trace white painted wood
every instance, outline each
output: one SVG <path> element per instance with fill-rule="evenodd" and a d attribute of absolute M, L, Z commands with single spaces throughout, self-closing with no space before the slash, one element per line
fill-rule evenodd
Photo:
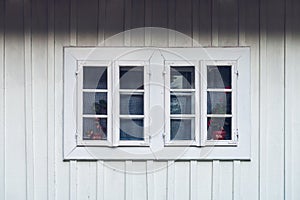
<path fill-rule="evenodd" d="M 63 154 L 63 143 L 62 139 L 63 131 L 63 118 L 62 114 L 63 106 L 62 104 L 63 100 L 63 46 L 67 46 L 70 45 L 70 35 L 69 31 L 70 23 L 70 6 L 68 1 L 56 1 L 55 4 L 55 42 L 54 50 L 55 52 L 55 58 L 54 62 L 55 66 L 54 71 L 54 83 L 55 93 L 53 94 L 55 99 L 55 130 L 54 134 L 55 142 L 55 166 L 56 188 L 55 197 L 57 200 L 62 199 L 70 199 L 69 193 L 70 187 L 70 181 L 69 183 L 70 175 L 70 162 L 62 162 Z"/>
<path fill-rule="evenodd" d="M 97 186 L 96 194 L 97 200 L 104 200 L 104 176 L 105 178 L 104 167 L 105 163 L 102 161 L 97 161 L 97 166 L 96 171 L 97 169 L 96 175 L 97 173 L 96 177 L 97 179 L 96 188 Z"/>
<path fill-rule="evenodd" d="M 300 84 L 298 76 L 300 72 L 298 67 L 299 53 L 300 51 L 299 46 L 300 42 L 299 37 L 299 20 L 297 20 L 299 17 L 300 1 L 286 1 L 286 30 L 285 34 L 286 39 L 285 48 L 285 89 L 285 170 L 285 186 L 284 191 L 285 192 L 284 199 L 300 199 L 299 187 L 300 189 L 300 181 L 298 177 L 300 177 L 300 161 L 298 153 L 300 152 L 298 142 L 300 138 L 299 135 L 300 128 L 299 117 L 300 119 L 299 110 L 299 90 L 297 86 Z"/>
<path fill-rule="evenodd" d="M 133 178 L 131 172 L 132 174 L 133 169 L 133 165 L 132 161 L 128 160 L 126 161 L 125 162 L 125 182 L 126 180 L 125 185 L 125 196 L 126 194 L 125 198 L 126 200 L 133 199 Z"/>
<path fill-rule="evenodd" d="M 26 142 L 25 129 L 25 89 L 24 48 L 24 24 L 22 19 L 23 17 L 24 6 L 23 2 L 17 3 L 9 1 L 5 3 L 5 51 L 5 60 L 4 64 L 5 68 L 5 126 L 5 161 L 4 159 L 5 167 L 5 199 L 23 199 L 26 195 L 26 149 L 25 140 Z"/>
<path fill-rule="evenodd" d="M 5 5 L 3 0 L 1 3 L 0 1 L 0 11 L 1 9 L 0 16 L 0 78 L 1 76 L 0 85 L 0 130 L 1 134 L 0 135 L 0 160 L 2 161 L 0 164 L 0 199 L 5 199 L 5 181 L 6 177 L 5 166 L 5 145 L 6 147 L 5 140 L 5 108 L 6 110 L 5 103 L 5 77 L 6 79 L 5 72 L 5 31 L 4 27 L 5 17 Z"/>
<path fill-rule="evenodd" d="M 251 137 L 251 162 L 241 162 L 240 171 L 241 169 L 240 188 L 240 198 L 250 200 L 259 198 L 259 139 L 260 135 L 259 126 L 259 111 L 260 107 L 259 103 L 260 93 L 260 80 L 259 75 L 260 71 L 259 56 L 259 28 L 260 24 L 259 19 L 259 15 L 260 9 L 258 0 L 254 1 L 250 1 L 244 0 L 239 3 L 240 9 L 239 13 L 240 19 L 240 27 L 244 27 L 239 32 L 239 45 L 246 46 L 251 46 L 251 110 L 252 114 L 251 121 L 251 128 L 252 132 Z"/>
<path fill-rule="evenodd" d="M 167 191 L 167 199 L 170 200 L 176 199 L 175 198 L 175 162 L 173 161 L 168 161 L 167 164 L 167 189 L 166 187 Z"/>
<path fill-rule="evenodd" d="M 77 187 L 78 176 L 77 171 L 78 171 L 77 166 L 77 161 L 75 160 L 73 160 L 69 162 L 69 168 L 70 166 L 69 170 L 70 174 L 69 175 L 69 184 L 70 182 L 69 195 L 70 199 L 75 200 L 77 200 L 77 194 L 78 196 L 77 192 L 78 188 Z"/>
<path fill-rule="evenodd" d="M 189 172 L 190 176 L 189 175 L 190 183 L 189 188 L 190 192 L 190 199 L 193 200 L 199 199 L 198 193 L 199 189 L 198 182 L 199 182 L 198 175 L 198 162 L 194 160 L 193 160 L 191 161 L 190 162 L 190 170 L 189 168 L 190 174 Z"/>
<path fill-rule="evenodd" d="M 174 199 L 178 200 L 185 199 L 190 199 L 190 187 L 191 189 L 190 180 L 190 162 L 185 161 L 183 162 L 176 162 L 174 163 L 175 171 L 174 190 Z"/>
<path fill-rule="evenodd" d="M 55 58 L 54 45 L 55 41 L 54 28 L 55 13 L 54 12 L 54 1 L 48 1 L 48 6 L 47 4 L 48 10 L 48 47 L 47 52 L 48 50 L 47 63 L 48 66 L 47 71 L 47 83 L 48 91 L 47 95 L 48 99 L 47 102 L 48 106 L 47 110 L 48 116 L 47 115 L 48 122 L 47 126 L 48 130 L 48 139 L 47 137 L 48 142 L 47 146 L 48 146 L 47 150 L 48 150 L 47 154 L 48 160 L 47 158 L 48 178 L 48 199 L 55 199 L 56 191 L 55 193 L 56 188 L 55 165 L 55 134 L 54 136 L 55 130 L 55 100 L 54 96 L 55 92 L 55 84 L 54 80 L 55 76 Z"/>
<path fill-rule="evenodd" d="M 32 101 L 32 46 L 31 31 L 32 21 L 30 17 L 31 15 L 31 4 L 29 3 L 24 6 L 24 47 L 25 61 L 24 59 L 25 71 L 25 111 L 26 115 L 25 119 L 26 127 L 26 189 L 27 199 L 34 199 L 34 155 L 33 132 L 33 128 Z"/>
<path fill-rule="evenodd" d="M 205 162 L 199 161 L 201 162 L 197 162 L 198 168 L 197 178 L 198 184 L 198 199 L 205 199 L 209 200 L 212 199 L 212 189 L 213 191 L 212 182 L 213 178 L 212 174 L 213 170 L 212 166 L 213 166 L 212 162 Z"/>
<path fill-rule="evenodd" d="M 186 0 L 184 1 L 175 1 L 176 5 L 175 6 L 175 30 L 179 32 L 175 34 L 175 45 L 177 46 L 190 47 L 193 45 L 192 38 L 193 29 L 192 28 L 193 24 L 192 17 L 192 0 Z M 181 35 L 184 34 L 186 35 Z"/>
<path fill-rule="evenodd" d="M 79 7 L 74 11 L 78 11 L 75 14 L 76 19 L 75 20 L 77 23 L 76 29 L 73 31 L 76 31 L 77 39 L 77 45 L 82 46 L 95 46 L 97 45 L 98 35 L 97 36 L 98 28 L 98 0 L 91 0 L 82 2 L 77 0 L 73 1 L 75 2 L 78 1 Z"/>
<path fill-rule="evenodd" d="M 47 1 L 32 1 L 31 11 L 34 16 L 40 16 L 32 19 L 31 28 L 31 47 L 32 69 L 32 99 L 33 141 L 34 183 L 34 198 L 39 199 L 47 199 L 48 193 L 48 162 L 47 164 L 48 154 L 47 148 L 48 140 L 48 126 L 47 119 L 48 121 L 47 107 L 48 101 L 47 97 L 48 91 L 47 81 L 48 63 L 47 53 L 48 53 L 47 35 L 41 34 L 42 33 L 47 33 L 48 28 L 47 13 Z"/>
<path fill-rule="evenodd" d="M 126 180 L 125 179 L 125 162 L 116 162 L 107 161 L 104 165 L 104 175 L 105 173 L 104 180 L 104 199 L 106 200 L 125 199 L 125 187 L 128 187 L 124 184 L 128 181 Z M 116 189 L 117 187 L 118 191 L 116 193 Z"/>
<path fill-rule="evenodd" d="M 167 177 L 168 171 L 168 162 L 147 161 L 148 165 L 147 166 L 147 178 L 148 192 L 147 190 L 149 200 L 152 199 L 163 200 L 167 199 L 167 195 L 168 191 L 167 183 L 168 175 Z"/>
<path fill-rule="evenodd" d="M 97 178 L 96 173 L 96 166 L 97 162 L 78 162 L 77 165 L 77 176 L 78 178 L 76 182 L 77 188 L 77 199 L 89 199 L 93 200 L 96 199 Z"/>
<path fill-rule="evenodd" d="M 240 191 L 241 185 L 241 162 L 239 161 L 233 161 L 233 175 L 232 173 L 233 179 L 233 186 L 232 190 L 233 198 L 234 200 L 241 199 Z"/>
<path fill-rule="evenodd" d="M 262 21 L 261 47 L 261 70 L 260 74 L 261 88 L 260 86 L 261 92 L 260 134 L 261 132 L 260 145 L 260 163 L 261 199 L 284 199 L 284 108 L 284 42 L 284 1 L 272 1 L 272 7 L 269 6 L 268 1 L 262 1 L 261 17 Z M 274 129 L 274 124 L 276 124 L 276 129 Z M 270 36 L 271 32 L 275 35 Z M 276 35 L 274 32 L 276 29 Z"/>
<path fill-rule="evenodd" d="M 137 161 L 133 162 L 132 161 L 131 171 L 126 170 L 126 174 L 127 172 L 129 176 L 131 176 L 132 185 L 131 192 L 131 198 L 127 198 L 125 199 L 140 200 L 146 200 L 147 198 L 147 175 L 146 162 L 142 161 Z M 126 191 L 126 198 L 127 196 L 127 189 Z"/>
<path fill-rule="evenodd" d="M 211 198 L 212 200 L 216 200 L 223 199 L 220 197 L 222 197 L 220 193 L 220 162 L 219 160 L 214 160 L 212 163 L 212 184 L 211 182 L 212 189 Z"/>
<path fill-rule="evenodd" d="M 106 1 L 106 5 L 105 26 L 105 37 L 104 35 L 105 41 L 105 45 L 108 46 L 123 46 L 124 44 L 124 34 L 121 33 L 124 31 L 124 6 L 125 2 L 124 1 L 114 0 L 109 0 L 111 1 Z"/>
<path fill-rule="evenodd" d="M 220 161 L 219 182 L 219 199 L 233 199 L 233 192 L 235 192 L 235 190 L 233 188 L 233 177 L 235 177 L 233 173 L 233 162 L 231 161 Z M 238 189 L 237 187 L 236 189 Z"/>

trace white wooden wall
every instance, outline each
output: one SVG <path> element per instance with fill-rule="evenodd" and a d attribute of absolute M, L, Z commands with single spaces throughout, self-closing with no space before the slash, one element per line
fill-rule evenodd
<path fill-rule="evenodd" d="M 299 103 L 300 95 L 300 68 L 298 64 L 300 56 L 300 1 L 296 0 L 137 0 L 58 0 L 54 1 L 40 0 L 2 0 L 0 4 L 0 194 L 0 200 L 47 199 L 66 200 L 99 199 L 124 199 L 129 200 L 156 199 L 181 200 L 185 199 L 242 200 L 295 200 L 300 199 L 300 145 L 300 107 Z M 62 161 L 63 54 L 63 46 L 95 46 L 116 33 L 129 29 L 144 26 L 153 26 L 174 29 L 186 34 L 204 46 L 251 46 L 252 106 L 252 162 L 228 161 L 206 161 L 172 162 L 140 161 L 96 162 Z M 183 43 L 170 35 L 151 36 L 145 37 L 134 37 L 130 40 L 107 41 L 104 45 L 132 45 L 189 46 L 196 45 L 191 39 Z"/>

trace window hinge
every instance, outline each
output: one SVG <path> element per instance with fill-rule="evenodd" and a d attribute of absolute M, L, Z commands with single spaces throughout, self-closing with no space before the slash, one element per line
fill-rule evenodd
<path fill-rule="evenodd" d="M 78 142 L 78 138 L 79 136 L 78 131 L 76 131 L 75 136 L 76 144 Z"/>
<path fill-rule="evenodd" d="M 167 72 L 164 70 L 162 73 L 163 76 L 165 76 Z"/>
<path fill-rule="evenodd" d="M 75 72 L 75 75 L 78 76 L 79 72 L 79 70 Z"/>
<path fill-rule="evenodd" d="M 236 130 L 236 141 L 240 140 L 239 139 L 239 133 L 237 128 Z"/>
<path fill-rule="evenodd" d="M 238 79 L 239 76 L 239 71 L 237 69 L 235 73 Z"/>

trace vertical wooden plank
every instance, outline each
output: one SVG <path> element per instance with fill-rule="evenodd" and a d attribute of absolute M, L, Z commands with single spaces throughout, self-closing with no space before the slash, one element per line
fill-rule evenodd
<path fill-rule="evenodd" d="M 155 189 L 154 178 L 154 162 L 152 160 L 148 160 L 146 163 L 147 173 L 146 171 L 147 179 L 147 199 L 155 199 L 155 191 L 154 187 Z"/>
<path fill-rule="evenodd" d="M 131 198 L 127 198 L 129 199 L 136 200 L 146 200 L 147 198 L 147 187 L 146 183 L 147 183 L 146 177 L 147 179 L 146 172 L 146 162 L 142 161 L 134 161 L 136 162 L 132 162 L 132 164 L 131 171 L 129 172 L 131 176 L 132 184 L 131 192 L 132 194 Z M 128 173 L 128 170 L 125 171 Z"/>
<path fill-rule="evenodd" d="M 55 86 L 55 126 L 55 159 L 56 167 L 55 165 L 56 173 L 56 199 L 70 199 L 69 193 L 70 187 L 69 178 L 70 174 L 69 170 L 70 170 L 69 162 L 62 162 L 63 154 L 63 149 L 62 151 L 63 143 L 62 144 L 63 127 L 62 113 L 63 107 L 63 46 L 70 46 L 70 6 L 69 1 L 61 1 L 57 0 L 54 2 L 55 8 L 55 70 L 54 68 L 55 74 L 54 80 Z"/>
<path fill-rule="evenodd" d="M 190 179 L 189 181 L 190 175 L 190 168 L 189 164 L 191 163 L 184 161 L 186 162 L 175 162 L 175 192 L 174 199 L 179 199 L 177 200 L 186 199 L 190 199 Z"/>
<path fill-rule="evenodd" d="M 192 10 L 192 0 L 187 0 L 183 1 L 178 0 L 174 1 L 176 2 L 175 9 L 176 7 L 175 14 L 175 29 L 180 33 L 176 34 L 175 41 L 175 45 L 184 47 L 185 46 L 189 47 L 192 46 L 192 24 L 193 26 L 192 17 L 193 19 Z"/>
<path fill-rule="evenodd" d="M 168 161 L 167 166 L 168 167 L 167 172 L 167 199 L 170 200 L 174 200 L 175 198 L 175 162 L 173 161 Z"/>
<path fill-rule="evenodd" d="M 70 186 L 69 189 L 69 193 L 70 199 L 75 200 L 77 200 L 77 179 L 78 181 L 77 172 L 77 161 L 73 160 L 70 161 L 69 178 L 69 182 Z"/>
<path fill-rule="evenodd" d="M 124 1 L 114 0 L 109 0 L 111 1 L 106 1 L 106 7 L 105 28 L 105 45 L 108 46 L 123 46 L 124 42 L 124 35 L 118 33 L 122 33 L 124 30 L 124 22 L 125 24 L 124 17 Z M 115 35 L 118 34 L 120 35 Z"/>
<path fill-rule="evenodd" d="M 167 28 L 168 26 L 168 11 L 169 9 L 167 0 L 153 0 L 152 3 L 152 19 L 151 21 L 152 27 L 158 27 Z M 167 46 L 168 44 L 168 35 L 167 31 L 166 31 L 158 30 L 160 31 L 155 31 L 151 33 L 151 38 L 152 46 Z"/>
<path fill-rule="evenodd" d="M 97 178 L 96 173 L 96 162 L 78 162 L 77 165 L 77 175 L 78 179 L 76 183 L 77 185 L 77 199 L 96 199 Z"/>
<path fill-rule="evenodd" d="M 5 97 L 5 68 L 4 64 L 5 60 L 4 58 L 5 52 L 4 54 L 5 45 L 4 47 L 5 41 L 4 43 L 5 33 L 5 28 L 4 24 L 5 20 L 5 6 L 4 1 L 1 1 L 0 4 L 0 133 L 1 131 L 0 138 L 0 160 L 3 160 L 0 164 L 0 199 L 5 199 L 5 147 Z"/>
<path fill-rule="evenodd" d="M 97 36 L 98 30 L 98 0 L 90 0 L 88 1 L 78 1 L 77 16 L 76 14 L 77 20 L 77 44 L 80 46 L 93 46 L 97 45 L 98 35 Z"/>
<path fill-rule="evenodd" d="M 238 45 L 238 0 L 219 0 L 219 11 L 218 9 L 219 15 L 219 26 L 218 30 L 219 34 L 218 33 L 219 37 L 218 41 L 220 46 L 234 46 Z"/>
<path fill-rule="evenodd" d="M 189 169 L 190 173 L 190 199 L 193 200 L 199 199 L 198 194 L 199 187 L 198 186 L 198 165 L 197 161 L 193 161 L 195 160 L 191 161 L 190 162 L 190 171 Z"/>
<path fill-rule="evenodd" d="M 212 192 L 211 196 L 212 195 L 211 199 L 214 200 L 219 200 L 220 198 L 220 161 L 216 160 L 214 160 L 212 164 Z"/>
<path fill-rule="evenodd" d="M 211 44 L 211 23 L 212 19 L 211 15 L 212 7 L 211 9 L 212 4 L 210 0 L 192 0 L 192 30 L 193 46 L 210 46 Z"/>
<path fill-rule="evenodd" d="M 143 0 L 130 0 L 132 1 L 131 4 L 132 5 L 131 12 L 131 29 L 135 29 L 135 30 L 131 32 L 131 45 L 134 46 L 144 46 L 145 44 L 145 33 L 144 28 L 140 28 L 145 26 L 145 1 Z"/>
<path fill-rule="evenodd" d="M 105 176 L 104 179 L 104 199 L 106 200 L 110 200 L 121 199 L 119 200 L 125 199 L 125 163 L 123 162 L 105 162 L 104 171 Z M 118 192 L 116 192 L 115 188 L 118 188 Z"/>
<path fill-rule="evenodd" d="M 55 157 L 55 97 L 54 99 L 55 93 L 55 79 L 54 81 L 55 73 L 55 66 L 54 62 L 55 57 L 54 46 L 55 41 L 54 30 L 55 25 L 54 22 L 55 18 L 54 7 L 54 1 L 48 1 L 48 40 L 47 45 L 48 43 L 47 68 L 47 86 L 48 90 L 47 97 L 47 102 L 48 106 L 47 109 L 48 117 L 47 115 L 48 121 L 47 127 L 48 131 L 48 139 L 47 137 L 48 142 L 47 146 L 48 146 L 47 150 L 48 164 L 47 169 L 48 167 L 48 199 L 55 199 L 55 189 L 56 185 L 55 168 L 56 164 Z"/>
<path fill-rule="evenodd" d="M 212 1 L 210 0 L 200 0 L 199 4 L 200 3 L 199 7 L 195 12 L 199 13 L 199 18 L 200 16 L 199 23 L 199 39 L 198 41 L 201 46 L 211 46 L 212 36 Z"/>
<path fill-rule="evenodd" d="M 233 199 L 232 195 L 233 191 L 233 162 L 231 161 L 220 161 L 220 167 L 219 178 L 220 176 L 219 182 L 220 180 L 219 189 L 219 198 L 222 199 Z"/>
<path fill-rule="evenodd" d="M 152 199 L 159 200 L 163 200 L 167 199 L 167 162 L 159 162 L 147 161 L 147 180 L 148 190 L 147 192 L 148 196 L 148 200 Z"/>
<path fill-rule="evenodd" d="M 240 194 L 241 180 L 241 162 L 239 161 L 234 161 L 233 164 L 233 190 L 232 188 L 233 192 L 233 198 L 231 199 L 236 200 L 242 199 L 241 198 Z"/>
<path fill-rule="evenodd" d="M 97 161 L 97 181 L 96 185 L 97 185 L 96 195 L 96 199 L 99 200 L 104 200 L 104 175 L 105 177 L 104 170 L 104 162 L 102 161 Z"/>
<path fill-rule="evenodd" d="M 32 36 L 31 32 L 32 28 L 32 21 L 31 17 L 32 15 L 31 2 L 27 2 L 24 6 L 24 40 L 25 72 L 25 115 L 26 131 L 25 129 L 26 135 L 26 187 L 27 199 L 34 199 L 34 160 L 33 126 L 33 116 L 32 109 L 33 111 L 32 90 Z"/>
<path fill-rule="evenodd" d="M 132 161 L 126 160 L 128 161 L 125 161 L 125 189 L 126 189 L 125 192 L 125 199 L 128 200 L 133 198 L 133 182 L 131 173 L 132 171 L 133 166 Z"/>
<path fill-rule="evenodd" d="M 47 158 L 47 146 L 48 142 L 47 121 L 48 117 L 47 110 L 48 106 L 47 105 L 47 62 L 48 64 L 47 56 L 48 50 L 47 46 L 48 39 L 47 41 L 48 30 L 47 23 L 48 25 L 47 16 L 47 1 L 32 0 L 32 7 L 31 5 L 32 13 L 32 44 L 32 56 L 32 95 L 33 109 L 32 113 L 33 117 L 33 127 L 34 167 L 34 197 L 37 199 L 47 199 L 48 194 L 47 187 L 48 183 Z"/>
<path fill-rule="evenodd" d="M 219 44 L 219 0 L 212 0 L 212 13 L 211 11 L 212 18 L 211 16 L 212 22 L 212 28 L 211 26 L 212 31 L 211 42 L 211 46 L 218 46 Z"/>
<path fill-rule="evenodd" d="M 145 27 L 149 27 L 145 30 L 145 46 L 151 46 L 151 35 L 152 19 L 152 0 L 145 0 Z"/>
<path fill-rule="evenodd" d="M 261 39 L 261 70 L 260 74 L 261 84 L 261 95 L 260 104 L 265 106 L 261 106 L 260 121 L 261 131 L 260 138 L 260 169 L 261 199 L 284 199 L 284 72 L 284 7 L 285 9 L 284 1 L 274 1 L 264 0 L 262 3 L 261 16 L 262 22 Z"/>
<path fill-rule="evenodd" d="M 203 199 L 210 200 L 212 197 L 212 173 L 213 169 L 212 166 L 212 162 L 206 162 L 208 161 L 202 162 L 203 161 L 199 162 L 198 163 L 198 177 L 197 175 L 198 183 L 198 197 L 199 199 Z"/>
<path fill-rule="evenodd" d="M 241 169 L 240 188 L 240 198 L 250 200 L 259 198 L 259 142 L 260 144 L 259 135 L 259 119 L 260 107 L 259 103 L 260 93 L 260 73 L 259 52 L 260 54 L 259 46 L 260 42 L 259 38 L 260 26 L 260 19 L 259 8 L 260 10 L 259 0 L 250 1 L 244 0 L 239 3 L 240 8 L 239 15 L 240 28 L 239 33 L 239 45 L 244 46 L 250 46 L 251 50 L 251 109 L 252 113 L 251 120 L 251 162 L 241 162 L 240 171 Z"/>
<path fill-rule="evenodd" d="M 131 9 L 132 11 L 132 0 L 124 0 L 124 46 L 130 46 L 131 42 L 131 30 L 132 19 L 133 21 L 131 14 L 132 14 Z"/>
<path fill-rule="evenodd" d="M 6 173 L 5 184 L 5 195 L 6 199 L 23 199 L 26 195 L 26 151 L 25 140 L 26 142 L 25 133 L 25 88 L 24 51 L 24 26 L 23 22 L 24 12 L 24 3 L 15 1 L 5 1 L 5 64 L 4 62 L 5 70 L 5 128 L 5 161 L 4 159 Z"/>
<path fill-rule="evenodd" d="M 106 0 L 99 0 L 98 7 L 99 5 L 98 10 L 98 36 L 97 45 L 102 46 L 104 46 L 104 41 L 105 37 L 104 39 L 105 33 L 105 24 L 106 8 Z"/>
<path fill-rule="evenodd" d="M 78 15 L 77 9 L 77 5 L 78 1 L 76 0 L 72 0 L 74 1 L 70 1 L 70 23 L 70 45 L 75 47 L 78 41 L 77 34 L 77 23 L 78 19 L 77 15 Z"/>
<path fill-rule="evenodd" d="M 300 122 L 299 124 L 300 114 L 299 100 L 300 96 L 299 87 L 300 81 L 299 76 L 300 72 L 298 62 L 299 64 L 300 40 L 299 34 L 300 32 L 300 24 L 299 20 L 300 15 L 299 11 L 300 7 L 300 2 L 293 0 L 287 0 L 286 11 L 286 42 L 285 47 L 286 51 L 285 56 L 285 91 L 286 89 L 285 96 L 285 194 L 284 199 L 300 199 L 300 192 L 299 194 L 300 182 L 299 178 L 300 176 L 300 160 L 299 155 L 300 149 L 298 141 L 300 140 L 299 134 L 300 130 Z"/>

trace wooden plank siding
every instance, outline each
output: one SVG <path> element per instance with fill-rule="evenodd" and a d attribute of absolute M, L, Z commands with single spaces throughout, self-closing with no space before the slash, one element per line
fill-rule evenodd
<path fill-rule="evenodd" d="M 107 200 L 122 199 L 131 200 L 174 199 L 253 200 L 300 199 L 299 189 L 300 185 L 300 160 L 299 155 L 300 110 L 298 103 L 300 96 L 298 72 L 300 73 L 297 60 L 300 53 L 300 27 L 299 16 L 300 2 L 296 0 L 173 0 L 91 0 L 87 1 L 71 0 L 35 0 L 27 1 L 0 1 L 0 199 L 6 200 L 15 199 L 37 200 L 42 199 L 56 200 L 67 199 L 74 200 L 88 199 Z M 164 47 L 221 46 L 251 46 L 251 161 L 218 161 L 130 161 L 63 161 L 63 46 L 159 46 Z M 127 30 L 144 27 L 166 28 L 181 32 L 166 31 L 159 34 L 148 29 L 122 33 Z M 186 35 L 182 40 L 180 34 Z"/>

